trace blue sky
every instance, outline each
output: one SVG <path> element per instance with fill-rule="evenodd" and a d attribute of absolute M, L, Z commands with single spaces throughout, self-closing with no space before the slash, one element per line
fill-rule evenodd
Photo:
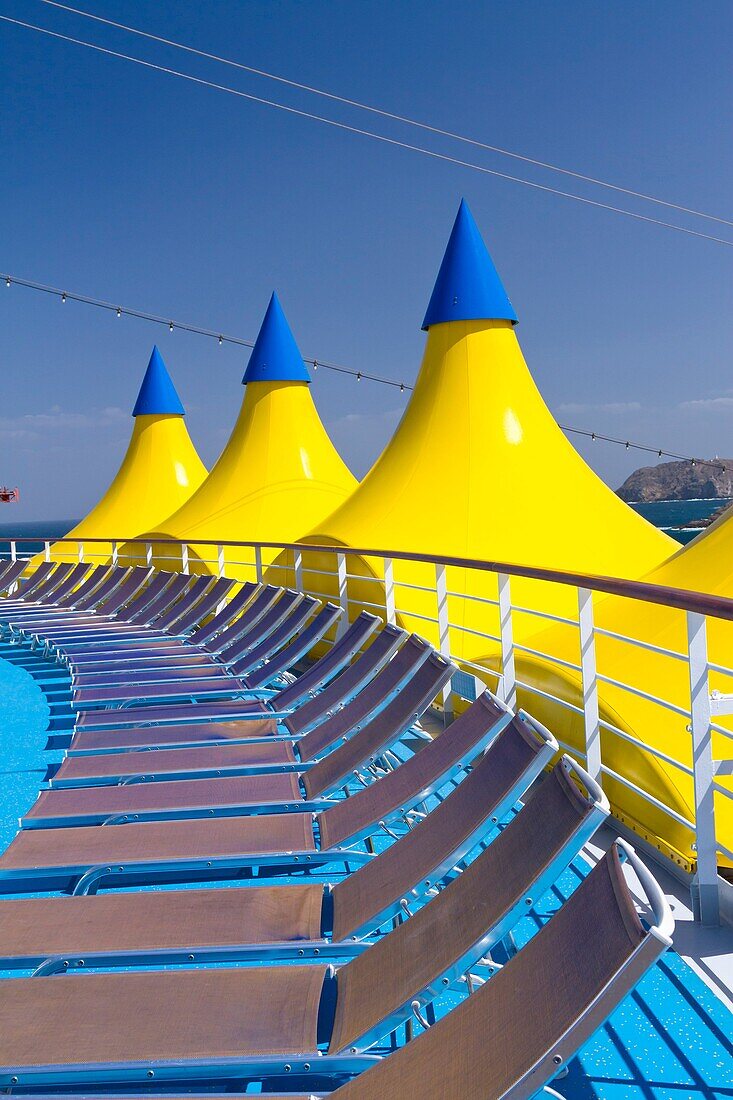
<path fill-rule="evenodd" d="M 303 353 L 406 380 L 415 378 L 422 352 L 421 320 L 461 194 L 466 196 L 521 320 L 518 332 L 531 371 L 561 421 L 690 453 L 733 455 L 732 284 L 733 250 L 370 141 L 0 23 L 2 202 L 0 206 L 0 270 L 253 339 L 273 288 L 277 289 Z M 732 219 L 730 104 L 733 100 L 733 11 L 727 2 L 614 4 L 351 2 L 78 0 L 89 11 L 505 147 Z M 24 501 L 2 520 L 73 517 L 88 508 L 112 476 L 130 433 L 129 415 L 153 342 L 157 341 L 189 412 L 189 428 L 204 460 L 210 465 L 226 440 L 240 403 L 246 352 L 3 285 L 0 289 L 0 481 L 21 485 Z M 666 219 L 672 213 L 408 129 L 134 37 L 30 0 L 0 0 L 0 12 L 220 82 L 498 168 Z M 313 393 L 332 439 L 361 476 L 390 435 L 405 401 L 398 392 L 320 371 Z M 580 449 L 614 488 L 644 457 L 598 442 Z M 681 223 L 733 239 L 733 228 L 677 216 Z"/>

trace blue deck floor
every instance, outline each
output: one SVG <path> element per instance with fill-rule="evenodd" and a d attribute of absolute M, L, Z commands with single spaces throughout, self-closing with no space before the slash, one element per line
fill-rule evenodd
<path fill-rule="evenodd" d="M 601 1030 L 590 1040 L 570 1066 L 567 1076 L 554 1085 L 569 1100 L 722 1100 L 733 1097 L 733 1016 L 680 957 L 671 951 L 653 969 Z M 17 831 L 17 819 L 31 806 L 49 764 L 61 754 L 45 752 L 49 707 L 38 685 L 28 673 L 0 658 L 0 850 L 5 848 Z M 585 870 L 582 861 L 566 872 L 517 930 L 517 943 L 525 941 L 579 882 Z M 450 993 L 438 1008 L 439 1015 L 451 1006 Z"/>

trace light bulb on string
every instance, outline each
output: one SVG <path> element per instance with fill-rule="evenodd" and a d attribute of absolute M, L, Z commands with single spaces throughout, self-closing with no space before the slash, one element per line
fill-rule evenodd
<path fill-rule="evenodd" d="M 67 296 L 65 292 L 61 294 L 61 302 L 64 303 L 66 302 L 67 298 Z"/>
<path fill-rule="evenodd" d="M 174 326 L 172 321 L 170 322 L 169 323 L 169 331 L 172 332 L 174 331 Z"/>
<path fill-rule="evenodd" d="M 120 307 L 118 307 L 116 311 L 116 314 L 118 318 L 120 318 L 122 314 L 122 311 Z"/>
<path fill-rule="evenodd" d="M 6 279 L 6 286 L 9 288 L 11 285 L 11 280 L 9 276 L 7 276 Z"/>
<path fill-rule="evenodd" d="M 223 342 L 223 337 L 220 335 L 219 334 L 218 340 L 218 344 L 221 346 Z"/>

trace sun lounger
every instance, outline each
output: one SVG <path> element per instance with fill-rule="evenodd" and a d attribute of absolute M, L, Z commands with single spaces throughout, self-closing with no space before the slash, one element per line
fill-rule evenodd
<path fill-rule="evenodd" d="M 398 910 L 400 899 L 414 889 L 427 890 L 478 844 L 497 821 L 507 814 L 559 748 L 551 734 L 528 716 L 520 714 L 494 739 L 480 762 L 445 800 L 409 832 L 384 851 L 375 874 L 370 873 L 370 853 L 345 842 L 382 829 L 380 823 L 404 810 L 407 787 L 420 773 L 407 762 L 385 778 L 318 814 L 291 813 L 192 820 L 154 821 L 115 825 L 20 831 L 0 858 L 0 891 L 8 893 L 60 889 L 80 894 L 94 892 L 102 885 L 126 885 L 142 882 L 214 880 L 242 876 L 255 867 L 270 875 L 333 865 L 364 866 L 357 887 L 343 891 L 338 938 L 345 938 L 357 912 L 364 912 L 360 898 L 369 896 L 374 928 Z M 461 726 L 451 741 L 441 744 L 426 759 L 428 764 L 458 741 Z M 413 797 L 413 804 L 424 799 L 420 788 Z"/>
<path fill-rule="evenodd" d="M 85 663 L 104 661 L 111 662 L 117 667 L 122 659 L 132 669 L 139 658 L 163 656 L 166 661 L 173 655 L 194 657 L 201 654 L 209 656 L 230 640 L 252 629 L 275 603 L 281 591 L 273 586 L 248 585 L 209 623 L 191 632 L 185 639 L 158 631 L 154 625 L 135 627 L 133 623 L 123 639 L 118 635 L 105 640 L 80 638 L 64 642 L 59 654 L 73 672 L 83 669 Z M 202 637 L 207 638 L 213 629 L 214 636 L 211 642 L 202 642 Z M 218 632 L 213 620 L 219 621 Z"/>
<path fill-rule="evenodd" d="M 23 560 L 9 561 L 3 562 L 1 575 L 0 576 L 0 593 L 6 592 L 14 585 L 18 582 L 26 567 L 27 563 Z M 0 609 L 2 604 L 0 602 Z"/>
<path fill-rule="evenodd" d="M 100 779 L 93 787 L 88 781 L 78 788 L 60 787 L 42 793 L 23 820 L 24 827 L 39 827 L 98 824 L 121 817 L 128 821 L 232 815 L 248 812 L 287 812 L 298 808 L 315 810 L 366 764 L 372 764 L 413 726 L 456 669 L 421 640 L 411 638 L 378 677 L 331 721 L 335 728 L 319 727 L 297 745 L 287 744 L 289 760 L 282 762 L 221 766 L 210 760 L 197 776 L 148 772 Z M 216 749 L 204 750 L 216 757 Z M 123 765 L 129 756 L 118 758 Z M 114 757 L 101 757 L 105 763 Z"/>
<path fill-rule="evenodd" d="M 3 616 L 6 621 L 14 621 L 22 620 L 27 616 L 42 613 L 45 608 L 53 609 L 79 585 L 90 571 L 89 564 L 81 564 L 65 566 L 63 572 L 58 571 L 50 576 L 47 584 L 51 585 L 54 580 L 53 588 L 43 589 L 45 594 L 22 601 L 17 607 L 6 607 L 2 605 Z"/>
<path fill-rule="evenodd" d="M 147 587 L 130 602 L 115 613 L 114 618 L 97 619 L 90 624 L 84 623 L 52 626 L 42 636 L 57 648 L 65 648 L 68 643 L 90 643 L 94 645 L 101 645 L 118 638 L 123 638 L 149 626 L 173 604 L 185 591 L 192 581 L 191 577 L 181 574 L 154 573 Z"/>
<path fill-rule="evenodd" d="M 277 692 L 270 692 L 271 701 L 245 704 L 251 712 L 240 722 L 201 722 L 199 718 L 195 724 L 159 726 L 155 747 L 170 744 L 207 744 L 223 740 L 229 742 L 252 736 L 267 737 L 276 733 L 275 721 L 260 716 L 274 710 L 286 713 L 303 701 L 314 697 L 347 668 L 348 663 L 369 639 L 379 624 L 377 617 L 363 612 L 325 654 L 289 685 Z M 125 750 L 148 744 L 153 736 L 146 727 L 74 734 L 69 749 L 69 755 Z M 374 672 L 391 656 L 404 633 L 393 630 L 380 639 L 389 643 L 389 648 L 383 649 L 380 661 L 369 658 Z M 344 702 L 362 685 L 357 684 L 353 689 L 344 683 L 342 695 Z M 89 738 L 90 748 L 85 748 L 85 738 Z M 380 646 L 373 653 L 379 655 Z"/>
<path fill-rule="evenodd" d="M 133 567 L 120 585 L 117 585 L 101 604 L 88 611 L 70 616 L 68 623 L 57 623 L 45 620 L 41 626 L 26 632 L 33 637 L 35 643 L 42 644 L 47 652 L 53 652 L 53 638 L 68 638 L 85 635 L 114 621 L 117 615 L 128 609 L 136 610 L 145 606 L 169 581 L 168 576 L 162 575 L 153 578 L 147 588 L 144 587 L 150 578 L 150 570 L 144 567 Z"/>
<path fill-rule="evenodd" d="M 123 647 L 114 641 L 103 647 L 71 644 L 65 649 L 56 651 L 56 656 L 65 663 L 73 674 L 78 671 L 101 671 L 118 668 L 122 659 L 130 669 L 145 669 L 147 660 L 153 663 L 168 660 L 170 652 L 195 655 L 198 647 L 208 656 L 208 652 L 203 646 L 204 641 L 215 635 L 235 618 L 247 616 L 249 621 L 260 616 L 277 596 L 277 589 L 266 590 L 253 583 L 245 583 L 229 602 L 203 623 L 190 612 L 174 625 L 172 633 L 166 634 L 152 628 L 139 631 L 139 640 L 133 644 L 129 639 Z"/>
<path fill-rule="evenodd" d="M 22 574 L 30 563 L 26 560 L 16 564 L 22 564 L 21 577 L 17 591 L 12 598 L 3 600 L 1 607 L 10 607 L 21 602 L 25 595 L 30 595 L 46 583 L 53 571 L 58 565 L 54 562 L 42 562 L 29 577 L 22 579 Z"/>
<path fill-rule="evenodd" d="M 3 616 L 9 615 L 14 611 L 38 604 L 51 595 L 53 591 L 66 577 L 70 571 L 74 568 L 73 564 L 48 562 L 40 564 L 34 574 L 21 584 L 20 591 L 11 598 L 3 600 L 0 606 Z"/>
<path fill-rule="evenodd" d="M 274 634 L 262 644 L 259 654 L 256 646 L 247 658 L 254 671 L 248 675 L 239 677 L 249 691 L 255 691 L 280 677 L 301 660 L 325 635 L 341 616 L 341 609 L 335 605 L 327 604 L 286 644 L 279 648 Z M 131 674 L 137 682 L 164 682 L 193 674 L 197 669 L 218 667 L 211 659 L 201 655 L 191 657 L 187 655 L 183 665 L 180 657 L 172 668 L 162 658 L 126 672 L 108 671 L 84 672 L 73 677 L 74 689 L 86 689 L 97 686 L 113 686 L 126 682 Z M 304 622 L 317 604 L 316 600 L 303 602 L 295 613 Z M 289 619 L 278 630 L 281 636 L 287 638 L 296 625 L 297 620 Z M 262 658 L 264 653 L 269 654 L 267 659 Z"/>
<path fill-rule="evenodd" d="M 124 667 L 113 672 L 75 673 L 72 680 L 73 701 L 86 705 L 98 698 L 107 705 L 118 705 L 131 697 L 131 684 L 137 689 L 141 685 L 146 685 L 145 694 L 156 697 L 154 688 L 147 685 L 168 685 L 159 695 L 169 698 L 186 694 L 186 679 L 232 675 L 239 679 L 245 673 L 255 668 L 288 642 L 302 627 L 318 606 L 318 601 L 311 597 L 299 597 L 281 609 L 281 600 L 273 607 L 272 618 L 281 620 L 274 628 L 268 630 L 267 615 L 262 620 L 264 634 L 256 644 L 247 633 L 217 658 L 201 654 L 174 656 L 151 667 L 130 669 L 124 661 Z M 179 682 L 181 691 L 174 691 L 172 686 Z"/>
<path fill-rule="evenodd" d="M 479 860 L 414 916 L 336 971 L 321 965 L 250 967 L 116 973 L 7 980 L 0 1005 L 0 1084 L 28 1086 L 149 1081 L 151 1071 L 158 1082 L 272 1077 L 290 1072 L 343 1076 L 369 1068 L 358 1056 L 471 966 L 483 952 L 493 898 L 482 875 L 490 866 L 490 848 L 485 863 Z M 577 1050 L 670 945 L 674 921 L 660 888 L 629 846 L 618 841 L 550 921 L 488 981 L 426 1033 L 387 1058 L 341 1092 L 341 1096 L 402 1097 L 408 1069 L 419 1066 L 424 1084 L 415 1094 L 444 1099 L 449 1096 L 533 1096 Z M 647 929 L 640 920 L 623 875 L 620 854 L 630 860 L 650 899 L 652 914 Z M 469 1051 L 475 1074 L 465 1075 Z M 444 1046 L 434 1052 L 442 1033 Z"/>
<path fill-rule="evenodd" d="M 22 611 L 17 610 L 8 615 L 5 621 L 0 623 L 0 631 L 6 632 L 13 644 L 23 644 L 34 638 L 34 628 L 50 623 L 72 622 L 82 612 L 78 609 L 85 600 L 90 607 L 104 599 L 108 591 L 121 584 L 125 574 L 124 570 L 111 570 L 103 565 L 92 568 L 86 577 L 76 586 L 58 599 L 51 597 L 48 603 L 29 606 Z"/>
<path fill-rule="evenodd" d="M 204 725 L 223 723 L 221 737 L 246 739 L 277 734 L 275 720 L 285 716 L 304 698 L 301 683 L 297 681 L 266 702 L 260 699 L 214 700 L 193 703 L 143 706 L 110 711 L 90 711 L 79 714 L 76 719 L 74 739 L 82 732 L 110 730 L 108 744 L 112 743 L 119 732 L 121 743 L 129 746 L 145 742 L 127 738 L 121 731 L 132 728 L 157 727 L 163 725 L 171 727 L 192 725 L 189 738 L 197 738 Z M 303 718 L 288 728 L 289 737 L 298 737 L 355 695 L 398 649 L 407 635 L 397 627 L 389 625 L 382 629 L 361 656 L 332 680 L 317 695 L 309 695 L 302 703 Z M 257 728 L 224 729 L 237 719 L 243 722 L 257 722 Z M 187 733 L 179 731 L 176 738 L 181 741 L 186 739 Z M 211 730 L 203 730 L 205 740 L 211 740 Z M 104 738 L 93 742 L 100 745 Z"/>
<path fill-rule="evenodd" d="M 43 967 L 46 973 L 62 962 L 68 967 L 148 965 L 194 962 L 200 963 L 269 958 L 342 957 L 361 952 L 366 937 L 338 934 L 342 927 L 340 883 L 325 888 L 318 884 L 243 887 L 239 889 L 149 892 L 64 898 L 8 899 L 1 903 L 0 964 L 5 968 Z M 539 899 L 581 849 L 608 814 L 608 803 L 600 790 L 580 768 L 564 757 L 550 777 L 528 796 L 524 807 L 462 873 L 463 931 L 469 923 L 484 937 L 481 954 L 489 952 L 527 911 L 527 897 Z M 376 931 L 374 908 L 369 897 L 358 891 L 362 911 L 353 912 L 348 926 Z M 582 795 L 577 782 L 589 793 Z M 405 901 L 402 915 L 410 910 Z"/>
<path fill-rule="evenodd" d="M 57 593 L 50 606 L 35 610 L 28 609 L 28 613 L 22 619 L 23 628 L 27 630 L 28 625 L 41 624 L 48 619 L 68 619 L 72 620 L 82 601 L 89 600 L 91 604 L 96 600 L 103 601 L 105 594 L 105 582 L 109 582 L 110 591 L 115 583 L 120 583 L 124 577 L 125 570 L 104 566 L 93 566 L 83 580 L 60 598 Z"/>

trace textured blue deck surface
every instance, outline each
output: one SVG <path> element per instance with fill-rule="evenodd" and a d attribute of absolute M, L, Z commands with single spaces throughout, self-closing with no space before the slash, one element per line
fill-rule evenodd
<path fill-rule="evenodd" d="M 29 674 L 23 669 L 0 659 L 0 850 L 4 850 L 16 833 L 19 817 L 27 811 L 35 799 L 39 785 L 43 781 L 48 761 L 44 752 L 49 711 L 44 695 Z"/>
<path fill-rule="evenodd" d="M 569 1100 L 727 1100 L 733 1099 L 733 1017 L 697 976 L 676 954 L 670 952 L 644 979 L 603 1028 L 599 1030 L 570 1065 L 568 1075 L 553 1086 Z M 44 751 L 49 709 L 41 690 L 29 673 L 0 659 L 0 850 L 4 849 L 16 833 L 18 817 L 31 806 L 51 760 L 59 758 Z M 577 885 L 586 869 L 581 860 L 568 870 L 517 929 L 516 940 L 521 945 Z M 438 1008 L 439 1015 L 450 1007 L 453 998 L 449 993 Z"/>

